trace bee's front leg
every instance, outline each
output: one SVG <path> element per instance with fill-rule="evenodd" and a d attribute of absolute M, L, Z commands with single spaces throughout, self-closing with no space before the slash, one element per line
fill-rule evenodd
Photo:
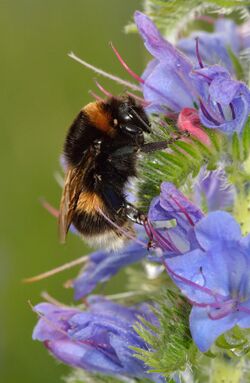
<path fill-rule="evenodd" d="M 125 213 L 127 217 L 128 218 L 133 222 L 138 224 L 143 225 L 146 219 L 146 215 L 140 211 L 134 206 L 128 202 L 126 201 L 125 205 L 124 206 Z"/>

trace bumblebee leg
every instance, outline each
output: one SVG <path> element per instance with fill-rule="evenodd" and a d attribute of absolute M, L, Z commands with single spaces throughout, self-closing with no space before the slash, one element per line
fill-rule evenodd
<path fill-rule="evenodd" d="M 94 141 L 92 145 L 92 149 L 94 153 L 96 156 L 100 153 L 101 149 L 102 140 L 101 139 L 98 139 L 94 140 Z"/>
<path fill-rule="evenodd" d="M 156 142 L 152 142 L 144 144 L 140 149 L 141 152 L 147 153 L 154 152 L 154 151 L 166 149 L 170 145 L 179 140 L 183 137 L 188 137 L 190 136 L 189 132 L 185 131 L 183 132 L 177 132 L 175 136 L 169 138 L 168 140 Z"/>
<path fill-rule="evenodd" d="M 133 222 L 138 224 L 143 225 L 146 219 L 146 216 L 134 206 L 131 204 L 127 202 L 126 202 L 124 207 L 126 216 Z"/>

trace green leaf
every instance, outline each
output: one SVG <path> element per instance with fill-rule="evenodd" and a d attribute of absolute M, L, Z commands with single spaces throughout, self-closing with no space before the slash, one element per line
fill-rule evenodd
<path fill-rule="evenodd" d="M 156 152 L 150 155 L 144 155 L 139 166 L 140 171 L 138 180 L 139 192 L 139 206 L 143 209 L 147 209 L 153 197 L 157 196 L 160 190 L 160 186 L 163 181 L 173 182 L 178 187 L 179 187 L 185 184 L 188 177 L 195 177 L 198 173 L 201 167 L 206 164 L 212 169 L 216 167 L 216 163 L 219 157 L 222 139 L 220 138 L 218 133 L 210 133 L 209 137 L 211 137 L 211 146 L 209 147 L 200 142 L 199 140 L 194 137 L 190 137 L 188 141 L 177 141 L 169 147 L 168 151 L 164 150 Z"/>
<path fill-rule="evenodd" d="M 196 159 L 194 160 L 200 159 L 201 155 L 199 151 L 197 150 L 196 149 L 194 145 L 190 145 L 189 143 L 182 141 L 178 141 L 174 143 L 173 146 L 177 146 L 177 147 L 182 149 L 186 151 L 186 153 L 190 155 L 191 158 Z"/>
<path fill-rule="evenodd" d="M 219 14 L 229 13 L 236 9 L 241 11 L 241 16 L 246 20 L 248 12 L 246 8 L 250 3 L 248 0 L 208 0 L 206 1 L 198 0 L 146 0 L 144 4 L 144 12 L 153 19 L 156 24 L 161 30 L 166 37 L 170 34 L 176 36 L 186 28 L 187 24 L 194 20 L 195 17 L 209 11 Z M 130 23 L 125 30 L 127 32 L 136 31 L 135 23 Z"/>

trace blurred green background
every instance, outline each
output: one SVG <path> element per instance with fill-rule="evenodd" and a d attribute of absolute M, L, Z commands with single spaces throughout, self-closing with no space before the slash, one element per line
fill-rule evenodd
<path fill-rule="evenodd" d="M 61 382 L 61 376 L 66 375 L 69 370 L 66 366 L 58 365 L 40 343 L 31 341 L 31 333 L 37 318 L 28 305 L 28 300 L 35 304 L 41 300 L 40 291 L 47 291 L 55 297 L 68 303 L 72 302 L 72 291 L 63 289 L 64 281 L 76 275 L 77 268 L 32 285 L 25 285 L 21 283 L 22 278 L 45 271 L 78 257 L 89 251 L 77 237 L 70 235 L 66 245 L 62 246 L 58 244 L 56 221 L 40 205 L 39 198 L 44 197 L 54 205 L 58 206 L 61 191 L 54 178 L 54 173 L 59 170 L 59 157 L 67 128 L 81 107 L 91 99 L 88 90 L 92 89 L 96 91 L 93 79 L 97 76 L 66 56 L 68 52 L 73 51 L 81 57 L 97 66 L 128 79 L 108 44 L 111 39 L 134 70 L 140 73 L 143 53 L 142 44 L 137 36 L 133 35 L 126 36 L 123 32 L 123 27 L 132 17 L 134 10 L 140 8 L 140 1 L 134 0 L 52 0 L 0 0 L 0 22 L 1 56 L 0 62 L 1 106 L 1 168 L 0 271 L 1 303 L 0 326 L 0 381 L 5 383 L 28 382 L 42 383 L 47 382 Z M 122 88 L 104 80 L 99 81 L 115 93 L 123 92 Z"/>

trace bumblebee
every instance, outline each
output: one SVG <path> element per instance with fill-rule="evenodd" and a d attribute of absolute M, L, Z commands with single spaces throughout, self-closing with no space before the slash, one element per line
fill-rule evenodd
<path fill-rule="evenodd" d="M 136 175 L 138 153 L 142 151 L 146 152 L 167 146 L 165 141 L 163 145 L 152 143 L 144 144 L 144 133 L 150 133 L 150 125 L 147 115 L 142 107 L 132 96 L 120 98 L 111 97 L 104 101 L 98 101 L 87 104 L 80 112 L 70 127 L 64 145 L 64 157 L 66 161 L 66 176 L 60 205 L 59 220 L 59 232 L 61 241 L 64 242 L 66 235 L 71 224 L 82 234 L 84 240 L 93 246 L 115 250 L 121 248 L 129 235 L 133 235 L 133 223 L 143 223 L 145 216 L 126 200 L 125 189 L 128 180 Z"/>

